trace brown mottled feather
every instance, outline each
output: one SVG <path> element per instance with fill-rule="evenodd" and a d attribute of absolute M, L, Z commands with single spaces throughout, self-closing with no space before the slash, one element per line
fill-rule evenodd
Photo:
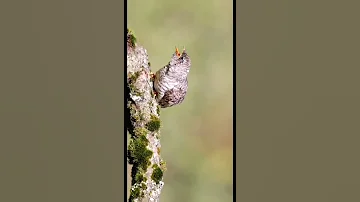
<path fill-rule="evenodd" d="M 179 88 L 174 88 L 170 90 L 165 92 L 163 97 L 162 97 L 160 101 L 158 101 L 159 105 L 163 108 L 170 107 L 179 104 L 183 102 L 186 94 L 188 85 L 186 84 L 187 85 L 180 85 Z M 187 79 L 186 82 L 187 83 Z"/>

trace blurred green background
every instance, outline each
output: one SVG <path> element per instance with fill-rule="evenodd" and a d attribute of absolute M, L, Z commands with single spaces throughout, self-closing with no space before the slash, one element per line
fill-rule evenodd
<path fill-rule="evenodd" d="M 233 105 L 233 10 L 232 1 L 213 0 L 208 1 L 190 0 L 175 1 L 157 0 L 133 0 L 128 2 L 128 27 L 134 32 L 138 43 L 147 49 L 152 71 L 156 71 L 168 62 L 176 45 L 180 48 L 185 47 L 192 60 L 192 65 L 189 77 L 189 91 L 183 103 L 177 106 L 161 110 L 162 128 L 161 127 L 162 158 L 166 161 L 167 170 L 164 174 L 164 186 L 161 197 L 161 201 L 166 202 L 221 202 L 233 200 Z M 128 166 L 128 184 L 130 187 L 130 166 Z"/>

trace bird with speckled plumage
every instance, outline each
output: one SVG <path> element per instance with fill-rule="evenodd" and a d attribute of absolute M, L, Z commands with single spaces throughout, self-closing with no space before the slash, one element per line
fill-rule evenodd
<path fill-rule="evenodd" d="M 172 57 L 170 62 L 155 73 L 154 78 L 154 87 L 156 96 L 156 100 L 161 107 L 165 108 L 177 105 L 183 102 L 188 90 L 188 75 L 190 70 L 191 62 L 189 55 L 186 52 L 184 48 L 181 54 L 178 49 L 179 48 L 175 48 L 175 52 Z"/>

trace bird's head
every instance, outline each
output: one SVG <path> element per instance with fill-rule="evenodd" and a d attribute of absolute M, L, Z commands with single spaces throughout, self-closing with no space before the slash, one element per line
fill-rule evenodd
<path fill-rule="evenodd" d="M 170 62 L 170 65 L 177 66 L 176 68 L 182 68 L 188 70 L 190 69 L 191 64 L 191 60 L 189 56 L 186 52 L 185 48 L 184 46 L 183 50 L 181 54 L 176 46 L 175 49 L 175 53 L 174 53 Z"/>

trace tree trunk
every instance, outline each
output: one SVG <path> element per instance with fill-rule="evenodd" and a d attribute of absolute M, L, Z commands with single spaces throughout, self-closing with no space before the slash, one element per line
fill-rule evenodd
<path fill-rule="evenodd" d="M 165 166 L 160 156 L 160 125 L 161 123 L 159 113 L 160 106 L 157 104 L 153 90 L 153 83 L 151 77 L 150 65 L 146 49 L 136 43 L 136 39 L 133 34 L 128 29 L 127 34 L 127 85 L 126 92 L 127 106 L 126 117 L 129 122 L 127 124 L 127 129 L 131 136 L 129 142 L 127 155 L 129 163 L 133 165 L 131 174 L 132 180 L 131 184 L 129 201 L 134 202 L 159 202 L 160 194 L 164 183 L 162 180 Z"/>

